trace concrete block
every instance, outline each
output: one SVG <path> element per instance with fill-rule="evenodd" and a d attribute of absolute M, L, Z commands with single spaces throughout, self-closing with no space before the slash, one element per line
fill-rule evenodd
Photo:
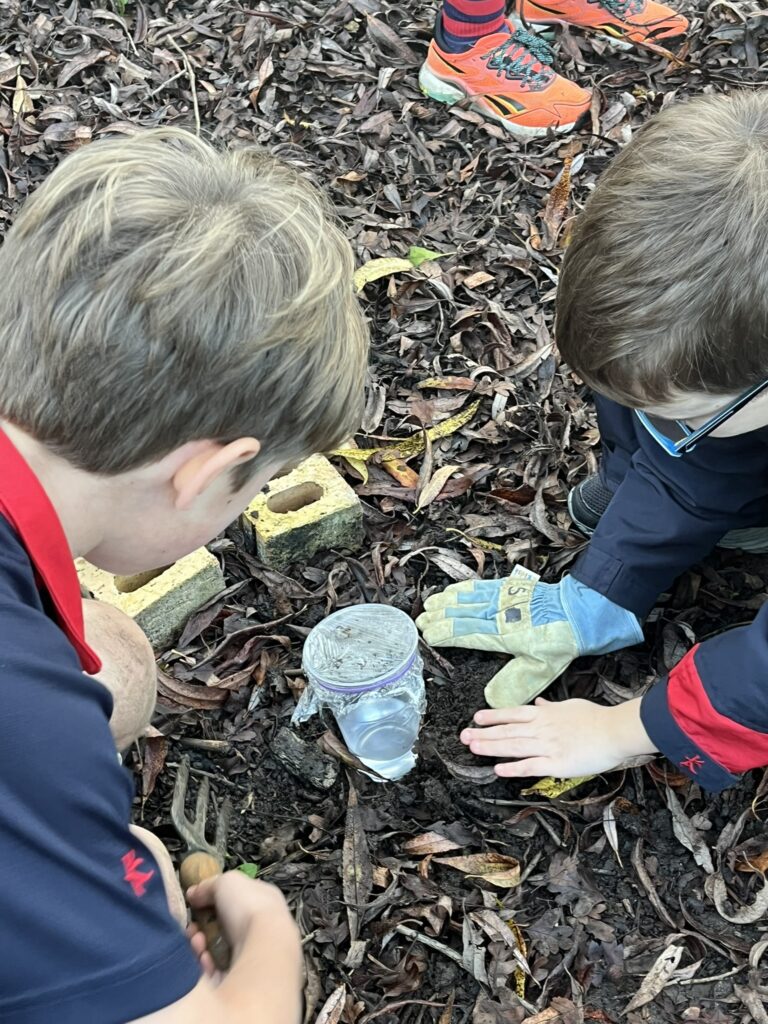
<path fill-rule="evenodd" d="M 250 504 L 243 517 L 244 531 L 251 531 L 259 558 L 265 565 L 280 569 L 296 561 L 306 561 L 319 550 L 334 548 L 356 549 L 361 544 L 363 537 L 361 504 L 356 494 L 325 457 L 314 454 L 289 473 L 273 480 L 264 491 Z"/>
<path fill-rule="evenodd" d="M 117 607 L 131 617 L 145 632 L 154 648 L 161 649 L 170 645 L 183 629 L 188 618 L 204 604 L 225 588 L 225 581 L 217 560 L 206 548 L 200 548 L 170 566 L 129 576 L 115 576 L 92 565 L 83 559 L 77 559 L 75 563 L 80 581 L 96 598 Z"/>

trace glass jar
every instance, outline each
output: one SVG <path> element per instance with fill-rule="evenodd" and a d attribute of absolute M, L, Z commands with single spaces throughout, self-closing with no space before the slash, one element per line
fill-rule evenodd
<path fill-rule="evenodd" d="M 349 750 L 381 776 L 390 780 L 399 779 L 414 766 L 416 758 L 413 749 L 426 704 L 422 661 L 418 653 L 418 633 L 410 616 L 388 605 L 368 604 L 355 606 L 336 612 L 314 627 L 306 639 L 303 652 L 303 666 L 308 684 L 293 715 L 293 722 L 302 722 L 322 708 L 329 708 L 333 713 Z"/>

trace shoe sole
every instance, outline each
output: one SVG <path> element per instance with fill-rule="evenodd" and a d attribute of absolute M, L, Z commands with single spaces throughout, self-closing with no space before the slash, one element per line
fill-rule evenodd
<path fill-rule="evenodd" d="M 486 118 L 502 125 L 514 137 L 524 140 L 544 137 L 551 131 L 562 134 L 573 131 L 578 119 L 569 124 L 550 128 L 543 127 L 539 128 L 520 125 L 502 117 L 498 117 L 484 108 L 472 102 L 472 98 L 458 86 L 444 81 L 436 75 L 424 63 L 419 73 L 419 85 L 423 95 L 450 106 L 469 99 L 471 108 L 482 114 Z"/>
<path fill-rule="evenodd" d="M 717 547 L 728 550 L 740 550 L 753 554 L 768 554 L 768 528 L 749 528 L 730 531 L 718 542 Z"/>

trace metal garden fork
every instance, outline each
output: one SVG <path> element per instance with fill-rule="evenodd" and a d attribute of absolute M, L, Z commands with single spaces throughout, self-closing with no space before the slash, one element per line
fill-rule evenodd
<path fill-rule="evenodd" d="M 197 792 L 195 818 L 190 820 L 186 812 L 185 805 L 189 782 L 190 767 L 188 758 L 184 758 L 179 765 L 176 776 L 171 809 L 171 819 L 178 833 L 187 845 L 188 852 L 180 864 L 179 875 L 183 890 L 204 880 L 221 874 L 224 868 L 227 835 L 232 815 L 232 804 L 228 797 L 223 800 L 217 813 L 214 844 L 209 843 L 206 838 L 206 827 L 210 790 L 209 778 L 204 777 Z M 217 968 L 224 971 L 229 967 L 230 953 L 229 945 L 220 928 L 215 912 L 212 908 L 201 908 L 192 911 L 193 919 L 206 937 L 209 952 Z"/>

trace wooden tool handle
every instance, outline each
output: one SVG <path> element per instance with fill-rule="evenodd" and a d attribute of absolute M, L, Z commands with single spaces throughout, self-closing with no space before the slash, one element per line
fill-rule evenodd
<path fill-rule="evenodd" d="M 231 957 L 231 949 L 220 927 L 215 910 L 212 906 L 192 910 L 192 918 L 206 937 L 207 947 L 216 967 L 223 971 L 229 969 Z M 214 857 L 206 853 L 198 851 L 185 857 L 179 868 L 180 881 L 184 892 L 191 886 L 221 874 L 221 867 Z"/>

